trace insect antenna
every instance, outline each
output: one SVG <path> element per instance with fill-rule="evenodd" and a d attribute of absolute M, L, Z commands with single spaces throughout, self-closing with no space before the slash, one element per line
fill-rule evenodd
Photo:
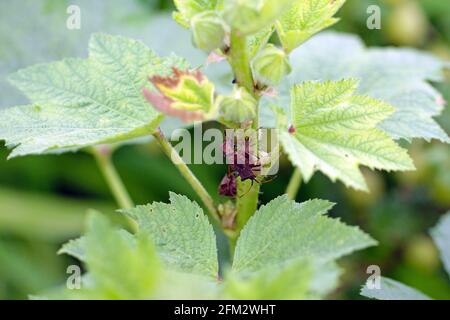
<path fill-rule="evenodd" d="M 242 195 L 238 198 L 241 198 L 245 196 L 249 193 L 253 186 L 254 182 L 254 180 L 250 180 L 252 181 L 251 184 L 250 188 Z"/>

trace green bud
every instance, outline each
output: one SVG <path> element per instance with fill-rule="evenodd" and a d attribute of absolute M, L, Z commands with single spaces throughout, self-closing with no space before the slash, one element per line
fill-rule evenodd
<path fill-rule="evenodd" d="M 235 88 L 232 94 L 228 96 L 220 96 L 217 101 L 221 120 L 226 123 L 231 125 L 233 127 L 252 120 L 256 117 L 256 110 L 257 102 L 255 98 L 243 87 L 238 87 L 240 88 Z"/>
<path fill-rule="evenodd" d="M 225 19 L 233 29 L 237 29 L 241 35 L 248 35 L 257 33 L 263 29 L 268 27 L 272 24 L 290 7 L 292 0 L 226 0 L 224 3 L 224 9 L 223 13 Z"/>
<path fill-rule="evenodd" d="M 209 52 L 214 50 L 219 49 L 225 46 L 228 33 L 228 27 L 223 19 L 219 15 L 216 11 L 206 11 L 201 13 L 194 16 L 191 21 L 191 27 L 193 38 L 194 45 L 198 48 Z"/>
<path fill-rule="evenodd" d="M 258 53 L 252 61 L 252 67 L 253 75 L 256 81 L 261 84 L 270 86 L 274 86 L 279 84 L 283 78 L 289 74 L 292 70 L 288 57 L 284 51 L 278 48 L 271 44 L 268 44 Z"/>

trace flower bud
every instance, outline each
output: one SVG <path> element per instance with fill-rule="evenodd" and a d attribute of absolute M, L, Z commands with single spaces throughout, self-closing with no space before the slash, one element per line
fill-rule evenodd
<path fill-rule="evenodd" d="M 240 126 L 239 125 L 243 123 L 248 122 L 252 120 L 256 117 L 256 110 L 257 102 L 255 98 L 243 87 L 238 87 L 240 88 L 235 88 L 232 94 L 228 96 L 220 96 L 217 101 L 220 117 L 225 123 L 228 123 Z"/>
<path fill-rule="evenodd" d="M 213 117 L 215 112 L 214 97 L 214 86 L 199 70 L 195 71 L 183 71 L 173 68 L 173 76 L 168 77 L 155 76 L 148 78 L 158 92 L 144 88 L 143 92 L 146 99 L 150 103 L 158 110 L 164 114 L 177 117 L 185 122 L 200 121 L 207 120 Z"/>
<path fill-rule="evenodd" d="M 220 17 L 218 13 L 214 11 L 206 11 L 201 13 L 194 16 L 191 21 L 191 26 L 192 34 L 194 45 L 198 48 L 209 52 L 214 50 L 224 48 L 228 34 L 228 28 L 224 20 Z"/>
<path fill-rule="evenodd" d="M 223 5 L 223 14 L 225 19 L 233 29 L 236 29 L 241 35 L 249 35 L 254 34 L 274 23 L 281 15 L 284 12 L 289 8 L 293 0 L 226 0 Z"/>
<path fill-rule="evenodd" d="M 283 78 L 289 74 L 292 70 L 291 66 L 289 62 L 288 57 L 284 51 L 278 48 L 271 44 L 268 44 L 258 53 L 252 61 L 252 69 L 253 75 L 256 81 L 261 84 L 269 86 L 275 86 L 279 84 Z"/>

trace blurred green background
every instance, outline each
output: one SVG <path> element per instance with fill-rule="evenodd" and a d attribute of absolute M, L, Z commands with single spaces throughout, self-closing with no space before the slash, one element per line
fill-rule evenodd
<path fill-rule="evenodd" d="M 427 230 L 450 208 L 450 146 L 435 142 L 414 141 L 409 147 L 418 169 L 414 173 L 392 174 L 365 172 L 372 192 L 368 194 L 347 190 L 341 183 L 334 184 L 318 173 L 309 184 L 303 185 L 297 200 L 301 201 L 311 198 L 324 198 L 338 203 L 331 214 L 350 224 L 359 225 L 380 242 L 379 246 L 342 260 L 341 264 L 346 271 L 339 289 L 332 297 L 338 299 L 361 299 L 357 292 L 368 276 L 365 272 L 368 265 L 380 265 L 383 274 L 417 288 L 435 299 L 450 299 L 450 284 Z M 66 278 L 65 268 L 74 260 L 56 254 L 61 244 L 83 233 L 84 214 L 88 208 L 98 209 L 117 218 L 116 206 L 92 158 L 84 153 L 22 158 L 6 161 L 8 151 L 1 145 L 0 152 L 0 299 L 25 299 L 28 295 L 64 282 Z M 176 53 L 187 57 L 193 65 L 201 65 L 206 57 L 191 46 L 189 33 L 170 20 L 171 0 L 95 0 L 87 1 L 18 0 L 0 2 L 0 108 L 19 104 L 27 101 L 20 93 L 6 83 L 4 76 L 22 67 L 72 56 L 85 56 L 89 36 L 92 32 L 99 31 L 125 35 L 142 40 L 160 54 Z M 339 14 L 342 19 L 334 28 L 340 31 L 359 34 L 367 44 L 374 46 L 411 46 L 426 50 L 446 59 L 450 59 L 450 2 L 437 0 L 349 0 Z M 114 160 L 136 204 L 168 200 L 168 190 L 184 194 L 192 199 L 199 200 L 194 193 L 153 142 L 123 147 L 115 155 Z M 283 193 L 293 169 L 284 158 L 279 175 L 274 181 L 263 186 L 262 203 L 266 202 Z M 218 184 L 225 171 L 225 167 L 196 165 L 191 168 L 216 198 Z M 366 29 L 367 7 L 372 4 L 380 5 L 382 12 L 382 30 Z M 70 31 L 66 28 L 67 6 L 75 3 L 81 7 L 81 30 Z M 438 86 L 446 99 L 450 101 L 450 81 L 447 75 L 447 82 Z M 438 118 L 442 126 L 450 133 L 450 111 Z M 220 79 L 226 70 L 213 71 L 208 69 L 214 79 Z"/>

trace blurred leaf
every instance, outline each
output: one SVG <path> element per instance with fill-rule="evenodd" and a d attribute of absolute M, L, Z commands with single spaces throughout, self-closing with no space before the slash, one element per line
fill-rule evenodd
<path fill-rule="evenodd" d="M 442 261 L 450 278 L 450 212 L 443 216 L 439 222 L 430 232 L 432 237 L 440 251 Z"/>
<path fill-rule="evenodd" d="M 248 35 L 256 33 L 271 25 L 284 12 L 288 9 L 291 4 L 292 0 L 249 0 L 245 1 L 237 0 L 226 0 L 224 3 L 224 17 L 231 26 L 243 34 Z"/>
<path fill-rule="evenodd" d="M 361 295 L 369 298 L 381 300 L 429 300 L 430 298 L 422 293 L 414 289 L 394 280 L 387 278 L 381 277 L 381 285 L 380 289 L 368 289 L 367 285 L 363 287 L 361 291 Z"/>
<path fill-rule="evenodd" d="M 360 80 L 358 93 L 390 103 L 397 111 L 378 126 L 387 132 L 395 139 L 402 139 L 423 138 L 427 140 L 436 139 L 445 142 L 450 142 L 450 138 L 432 118 L 442 112 L 443 108 L 442 95 L 426 81 L 443 81 L 443 69 L 450 65 L 426 53 L 411 49 L 378 48 L 366 49 L 360 39 L 355 36 L 328 32 L 316 36 L 292 53 L 291 60 L 293 71 L 280 88 L 280 95 L 274 103 L 278 106 L 286 109 L 289 104 L 289 90 L 294 85 L 309 80 L 338 80 L 344 78 L 356 78 Z M 262 114 L 264 127 L 273 125 L 273 119 L 268 118 L 269 114 L 267 110 Z"/>
<path fill-rule="evenodd" d="M 96 144 L 117 142 L 141 136 L 147 135 L 159 124 L 161 117 L 145 100 L 141 91 L 146 84 L 148 75 L 166 75 L 171 72 L 171 66 L 183 67 L 187 65 L 180 59 L 175 58 L 161 59 L 140 42 L 121 37 L 94 33 L 89 44 L 90 56 L 89 60 L 69 59 L 44 65 L 38 65 L 22 70 L 11 76 L 11 82 L 28 95 L 34 105 L 24 106 L 7 109 L 1 113 L 3 126 L 0 132 L 0 138 L 5 139 L 9 147 L 16 147 L 10 157 L 32 154 L 67 151 L 67 149 L 77 149 Z"/>
<path fill-rule="evenodd" d="M 308 297 L 312 275 L 312 266 L 303 260 L 288 263 L 284 266 L 269 267 L 258 272 L 245 276 L 234 273 L 230 273 L 224 284 L 224 296 L 230 299 L 247 300 L 300 300 Z"/>
<path fill-rule="evenodd" d="M 174 0 L 175 5 L 178 11 L 173 13 L 174 20 L 181 24 L 183 27 L 189 28 L 190 24 L 190 20 L 196 15 L 205 11 L 214 10 L 223 0 Z"/>
<path fill-rule="evenodd" d="M 124 236 L 124 233 L 113 228 L 107 220 L 98 213 L 91 213 L 88 219 L 88 230 L 84 239 L 86 264 L 88 269 L 89 278 L 84 278 L 82 290 L 73 290 L 75 298 L 106 299 L 144 299 L 149 297 L 153 294 L 159 278 L 160 267 L 159 260 L 156 255 L 156 251 L 148 235 L 141 234 L 135 238 Z"/>

